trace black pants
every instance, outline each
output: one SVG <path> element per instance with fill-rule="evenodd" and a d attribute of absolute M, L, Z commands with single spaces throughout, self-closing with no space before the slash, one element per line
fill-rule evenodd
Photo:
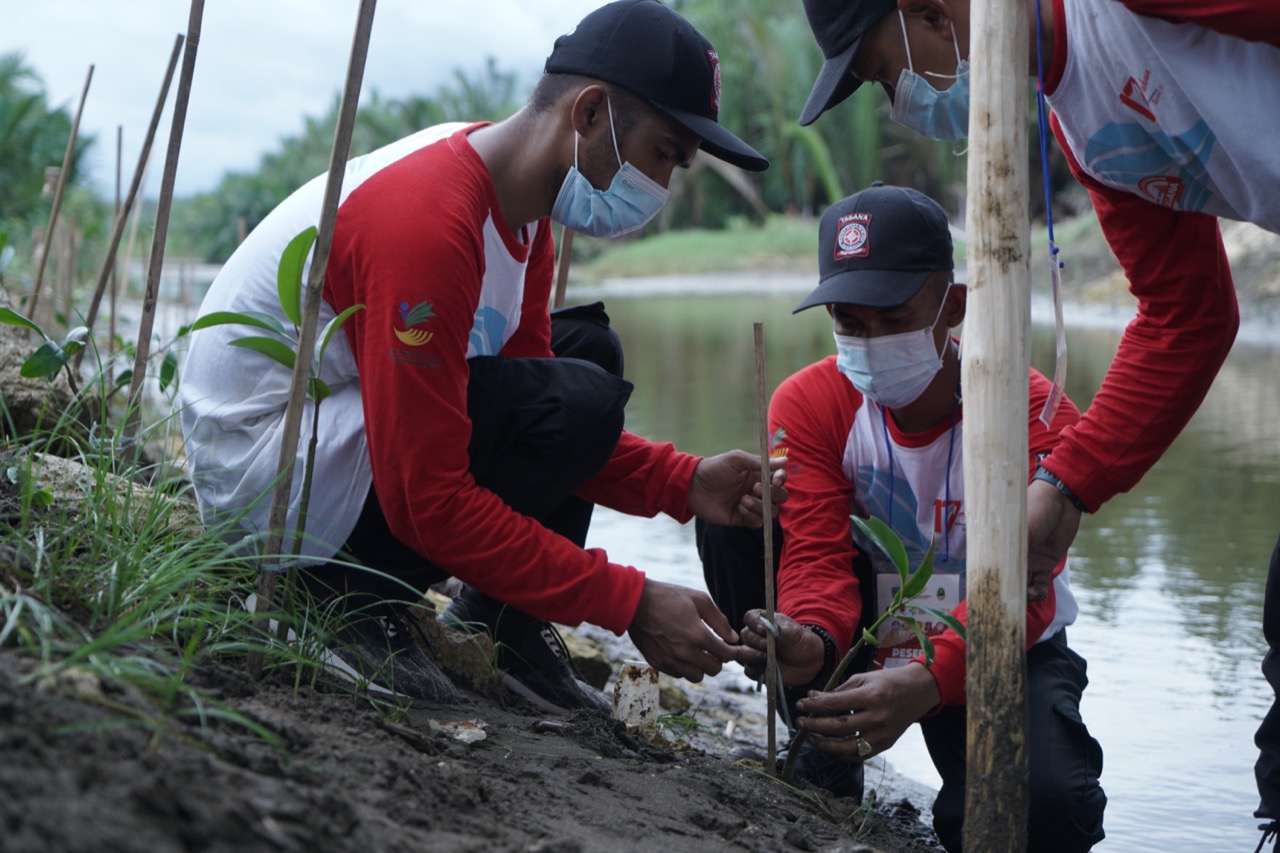
<path fill-rule="evenodd" d="M 1089 734 L 1079 714 L 1080 699 L 1087 682 L 1085 660 L 1068 647 L 1064 630 L 1049 641 L 1036 644 L 1027 654 L 1029 711 L 1028 718 L 1029 772 L 1028 851 L 1051 853 L 1084 853 L 1103 838 L 1102 819 L 1107 798 L 1098 782 L 1102 767 L 1102 748 Z M 707 586 L 715 602 L 736 628 L 747 610 L 764 606 L 763 537 L 759 531 L 699 523 L 696 536 Z M 954 706 L 919 721 L 928 751 L 944 783 L 934 803 L 934 828 L 946 849 L 954 853 L 962 849 L 966 754 L 966 707 Z M 869 561 L 861 555 L 852 568 L 862 589 L 872 589 Z M 774 522 L 775 567 L 780 563 L 782 527 Z M 868 648 L 850 671 L 865 671 L 872 650 Z M 864 606 L 859 631 L 877 616 Z"/>
<path fill-rule="evenodd" d="M 571 494 L 608 464 L 622 432 L 625 406 L 633 386 L 621 378 L 623 366 L 622 348 L 601 303 L 552 311 L 552 346 L 556 359 L 512 359 L 494 355 L 469 359 L 468 413 L 473 429 L 468 449 L 471 473 L 477 485 L 493 491 L 512 508 L 541 522 L 544 526 L 583 546 L 585 542 L 594 505 Z M 358 521 L 340 554 L 377 572 L 330 564 L 311 568 L 304 577 L 313 594 L 354 594 L 374 600 L 414 600 L 431 585 L 450 576 L 393 536 L 372 485 Z"/>
<path fill-rule="evenodd" d="M 1263 632 L 1269 648 L 1262 662 L 1262 671 L 1277 697 L 1256 733 L 1255 742 L 1260 754 L 1255 766 L 1255 774 L 1261 802 L 1254 816 L 1273 820 L 1280 819 L 1280 540 L 1272 554 L 1265 590 L 1263 614 Z"/>

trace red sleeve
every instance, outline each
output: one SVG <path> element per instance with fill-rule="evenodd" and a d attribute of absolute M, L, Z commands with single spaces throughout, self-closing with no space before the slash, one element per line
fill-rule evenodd
<path fill-rule="evenodd" d="M 683 524 L 693 517 L 687 504 L 692 478 L 701 457 L 679 452 L 669 443 L 655 443 L 624 431 L 617 447 L 607 466 L 577 491 L 577 495 L 585 499 L 631 515 L 651 517 L 663 511 Z"/>
<path fill-rule="evenodd" d="M 1125 6 L 1138 15 L 1163 19 L 1175 23 L 1190 23 L 1249 41 L 1267 42 L 1280 47 L 1280 5 L 1273 0 L 1121 0 Z"/>
<path fill-rule="evenodd" d="M 1080 423 L 1064 431 L 1061 443 L 1043 464 L 1063 480 L 1091 511 L 1137 484 L 1173 442 L 1199 406 L 1230 349 L 1240 322 L 1233 280 L 1215 216 L 1169 210 L 1122 191 L 1104 186 L 1081 171 L 1054 119 L 1054 130 L 1076 178 L 1089 190 L 1101 229 L 1124 271 L 1138 303 L 1137 317 L 1126 328 L 1114 361 Z"/>
<path fill-rule="evenodd" d="M 1063 430 L 1076 423 L 1080 417 L 1078 409 L 1067 397 L 1063 396 L 1051 426 L 1046 428 L 1038 417 L 1053 383 L 1033 369 L 1030 380 L 1028 434 L 1029 444 L 1028 483 L 1043 456 L 1053 450 Z M 964 641 L 953 631 L 948 629 L 933 639 L 935 655 L 931 669 L 941 697 L 940 706 L 964 704 L 966 700 L 966 650 Z M 1026 639 L 1028 650 L 1044 633 L 1056 616 L 1056 597 L 1054 585 L 1050 585 L 1047 599 L 1027 604 Z M 963 624 L 967 625 L 967 601 L 962 601 L 952 612 Z M 1066 557 L 1054 569 L 1054 577 L 1062 572 Z M 913 662 L 924 663 L 922 657 Z"/>
<path fill-rule="evenodd" d="M 815 624 L 832 634 L 842 653 L 850 647 L 862 609 L 861 592 L 851 566 L 857 553 L 852 537 L 850 520 L 854 486 L 843 470 L 843 456 L 855 415 L 862 398 L 835 366 L 834 356 L 806 368 L 784 381 L 773 395 L 768 415 L 773 454 L 786 453 L 789 499 L 778 507 L 783 533 L 783 551 L 778 573 L 778 609 L 802 624 Z"/>
<path fill-rule="evenodd" d="M 483 223 L 497 203 L 487 182 L 463 177 L 465 170 L 454 163 L 431 172 L 373 176 L 347 199 L 340 212 L 328 274 L 331 304 L 337 309 L 362 301 L 368 308 L 355 314 L 346 327 L 361 379 L 368 445 L 375 485 L 393 535 L 451 574 L 538 617 L 573 625 L 588 620 L 621 635 L 629 624 L 643 588 L 643 575 L 633 568 L 610 564 L 601 549 L 585 550 L 509 507 L 494 493 L 477 486 L 469 473 L 466 351 L 484 273 Z M 549 240 L 536 242 L 525 308 L 512 350 L 534 352 L 545 348 L 550 276 L 542 269 L 551 250 Z M 401 302 L 432 304 L 431 341 L 415 348 L 401 344 L 394 335 Z M 420 190 L 429 180 L 431 192 Z"/>

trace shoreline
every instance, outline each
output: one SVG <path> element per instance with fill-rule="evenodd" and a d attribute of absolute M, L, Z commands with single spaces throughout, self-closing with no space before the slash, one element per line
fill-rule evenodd
<path fill-rule="evenodd" d="M 608 298 L 625 299 L 664 296 L 705 296 L 748 295 L 765 297 L 792 294 L 803 296 L 815 287 L 816 274 L 774 270 L 758 270 L 750 273 L 730 272 L 651 276 L 607 279 L 597 284 L 570 284 L 566 291 L 566 305 Z M 1079 298 L 1073 289 L 1063 299 L 1064 324 L 1069 328 L 1098 328 L 1122 331 L 1136 315 L 1136 301 L 1124 290 L 1113 292 L 1110 298 Z M 1280 317 L 1265 311 L 1258 305 L 1251 313 L 1249 306 L 1241 305 L 1241 322 L 1235 343 L 1269 349 L 1280 348 Z M 1052 326 L 1054 321 L 1052 298 L 1047 294 L 1033 293 L 1030 306 L 1032 326 Z M 1089 290 L 1115 290 L 1100 286 Z"/>

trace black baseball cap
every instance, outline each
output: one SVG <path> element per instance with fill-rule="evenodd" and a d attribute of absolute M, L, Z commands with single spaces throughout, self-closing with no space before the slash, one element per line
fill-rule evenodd
<path fill-rule="evenodd" d="M 850 96 L 863 83 L 849 72 L 851 64 L 864 35 L 887 15 L 897 9 L 897 0 L 804 0 L 804 8 L 812 32 L 823 53 L 825 61 L 799 119 L 799 125 L 810 125 L 824 112 Z"/>
<path fill-rule="evenodd" d="M 822 215 L 819 231 L 819 285 L 794 309 L 793 313 L 818 305 L 841 303 L 883 308 L 901 305 L 913 297 L 933 272 L 954 270 L 953 244 L 945 212 L 936 202 L 916 190 L 877 183 L 830 206 Z"/>
<path fill-rule="evenodd" d="M 717 122 L 721 83 L 718 54 L 710 43 L 684 18 L 656 0 L 618 0 L 589 13 L 574 30 L 557 38 L 545 65 L 545 73 L 579 74 L 617 85 L 643 99 L 702 139 L 701 149 L 722 160 L 751 171 L 763 171 L 770 165 L 766 158 Z"/>

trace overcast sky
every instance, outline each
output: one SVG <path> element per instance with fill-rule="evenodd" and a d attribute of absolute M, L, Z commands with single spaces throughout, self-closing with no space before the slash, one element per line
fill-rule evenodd
<path fill-rule="evenodd" d="M 206 0 L 176 183 L 178 196 L 212 190 L 224 172 L 254 170 L 262 154 L 277 148 L 280 139 L 300 132 L 304 116 L 321 116 L 343 86 L 359 3 L 355 0 Z M 114 191 L 117 126 L 123 125 L 123 185 L 127 191 L 177 33 L 186 34 L 190 9 L 189 0 L 0 0 L 0 54 L 19 50 L 44 81 L 50 103 L 74 114 L 89 66 L 95 66 L 80 129 L 98 139 L 88 164 L 92 183 L 108 198 Z M 519 74 L 522 85 L 533 81 L 556 37 L 606 0 L 380 0 L 377 5 L 362 91 L 389 99 L 434 92 L 455 68 L 478 73 L 488 55 L 497 58 L 499 68 Z M 158 192 L 180 69 L 180 61 L 153 147 L 146 194 Z"/>

